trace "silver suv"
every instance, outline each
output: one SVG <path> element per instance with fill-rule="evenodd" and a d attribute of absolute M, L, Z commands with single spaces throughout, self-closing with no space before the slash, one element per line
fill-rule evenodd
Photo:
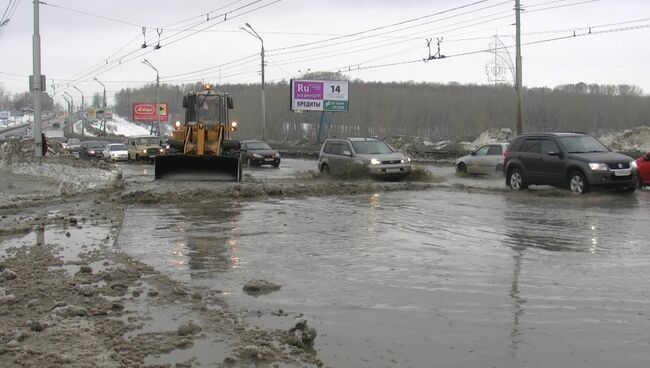
<path fill-rule="evenodd" d="M 373 138 L 332 138 L 325 141 L 322 146 L 319 154 L 318 165 L 319 171 L 328 175 L 330 171 L 339 172 L 356 165 L 361 165 L 368 169 L 368 173 L 374 177 L 399 178 L 407 176 L 411 171 L 411 159 L 405 155 L 397 151 L 385 142 L 381 140 Z"/>

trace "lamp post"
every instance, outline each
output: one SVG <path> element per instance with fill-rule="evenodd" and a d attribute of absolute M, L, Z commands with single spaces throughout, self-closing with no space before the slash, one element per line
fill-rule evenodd
<path fill-rule="evenodd" d="M 265 96 L 265 65 L 264 58 L 265 54 L 264 49 L 264 42 L 260 35 L 255 31 L 249 23 L 244 23 L 250 30 L 250 31 L 245 28 L 241 27 L 240 28 L 251 35 L 260 40 L 261 44 L 261 92 L 262 114 L 262 140 L 265 140 L 265 123 L 266 119 Z"/>
<path fill-rule="evenodd" d="M 106 111 L 106 90 L 105 85 L 101 82 L 95 77 L 94 80 L 100 84 L 103 88 L 103 109 L 104 113 L 102 115 L 102 123 L 103 135 L 106 136 L 106 117 L 105 119 Z"/>
<path fill-rule="evenodd" d="M 74 86 L 73 88 L 80 92 L 82 97 L 81 104 L 81 116 L 82 124 L 81 135 L 84 135 L 85 123 L 85 108 L 84 95 L 83 93 L 78 87 Z"/>
<path fill-rule="evenodd" d="M 68 116 L 64 121 L 64 130 L 67 130 L 67 124 L 70 113 L 71 107 L 71 101 L 64 95 L 63 94 L 62 98 L 66 101 L 68 109 Z"/>
<path fill-rule="evenodd" d="M 153 69 L 156 73 L 156 118 L 157 122 L 158 134 L 161 143 L 163 139 L 161 126 L 160 121 L 160 113 L 159 90 L 159 73 L 157 69 L 146 59 L 145 58 L 142 62 L 146 65 Z"/>
<path fill-rule="evenodd" d="M 72 119 L 72 131 L 74 134 L 74 119 L 73 115 L 74 105 L 74 100 L 72 96 L 66 90 L 63 94 L 65 98 L 66 95 L 70 100 L 69 108 L 69 112 L 68 114 L 70 119 Z"/>

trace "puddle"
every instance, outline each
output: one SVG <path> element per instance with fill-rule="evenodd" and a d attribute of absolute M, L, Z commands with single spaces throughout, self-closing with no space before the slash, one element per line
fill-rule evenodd
<path fill-rule="evenodd" d="M 63 228 L 59 225 L 54 225 L 36 229 L 23 236 L 0 241 L 0 256 L 5 257 L 12 255 L 16 250 L 21 248 L 41 245 L 45 245 L 53 248 L 53 252 L 64 262 L 66 271 L 73 274 L 78 270 L 77 265 L 81 260 L 80 253 L 89 253 L 96 250 L 107 244 L 107 239 L 112 230 L 109 225 L 95 225 L 83 224 L 82 228 L 71 227 L 67 228 Z"/>
<path fill-rule="evenodd" d="M 117 245 L 119 249 L 192 288 L 219 290 L 229 305 L 254 326 L 288 329 L 301 312 L 318 333 L 315 350 L 326 365 L 343 367 L 430 366 L 433 356 L 438 366 L 613 366 L 623 355 L 630 366 L 644 366 L 647 354 L 639 342 L 647 339 L 650 322 L 645 313 L 650 307 L 647 272 L 650 266 L 649 229 L 645 224 L 650 216 L 650 197 L 643 192 L 631 196 L 601 195 L 555 197 L 552 190 L 541 189 L 530 193 L 487 194 L 437 190 L 337 197 L 274 199 L 247 202 L 227 201 L 210 204 L 128 208 Z M 263 279 L 282 285 L 281 290 L 256 297 L 245 294 L 241 288 L 250 279 Z M 271 312 L 281 309 L 290 316 L 274 316 Z"/>
<path fill-rule="evenodd" d="M 192 346 L 186 349 L 177 349 L 169 353 L 158 355 L 145 357 L 145 365 L 166 365 L 171 364 L 172 366 L 179 363 L 190 361 L 195 365 L 201 367 L 221 367 L 224 359 L 231 350 L 223 340 L 215 340 L 214 337 L 205 337 L 207 338 L 195 339 Z"/>

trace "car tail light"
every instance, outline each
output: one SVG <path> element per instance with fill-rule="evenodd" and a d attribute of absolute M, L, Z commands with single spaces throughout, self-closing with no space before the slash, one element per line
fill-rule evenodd
<path fill-rule="evenodd" d="M 506 151 L 506 153 L 505 151 L 503 155 L 504 163 L 510 156 L 510 151 Z"/>

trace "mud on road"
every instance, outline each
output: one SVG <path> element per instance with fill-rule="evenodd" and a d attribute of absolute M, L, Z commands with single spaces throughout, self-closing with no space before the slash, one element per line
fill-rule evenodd
<path fill-rule="evenodd" d="M 260 328 L 252 326 L 230 310 L 221 291 L 190 288 L 115 248 L 126 207 L 133 205 L 157 206 L 178 203 L 218 203 L 231 198 L 297 197 L 423 189 L 436 181 L 425 175 L 427 182 L 382 183 L 365 180 L 347 183 L 321 178 L 315 172 L 292 172 L 289 179 L 281 173 L 270 178 L 249 173 L 243 183 L 222 183 L 154 182 L 147 171 L 150 166 L 125 167 L 127 172 L 145 170 L 143 177 L 127 174 L 115 165 L 77 160 L 67 157 L 28 158 L 27 151 L 4 146 L 1 166 L 3 191 L 0 200 L 0 365 L 4 367 L 159 367 L 223 366 L 324 367 L 313 347 L 317 333 L 299 313 L 293 314 L 282 328 Z M 269 284 L 271 292 L 282 287 L 263 280 L 249 280 L 242 288 L 256 290 L 255 295 L 265 294 Z M 287 315 L 280 309 L 277 315 Z"/>
<path fill-rule="evenodd" d="M 38 161 L 13 159 L 2 165 L 2 184 L 8 187 L 0 200 L 0 367 L 263 367 L 424 366 L 434 351 L 437 361 L 449 366 L 490 362 L 503 367 L 544 365 L 533 352 L 558 331 L 550 326 L 572 323 L 572 331 L 561 336 L 574 342 L 596 334 L 596 349 L 610 355 L 622 348 L 633 367 L 644 359 L 639 349 L 644 334 L 631 326 L 647 327 L 647 317 L 642 311 L 648 295 L 630 296 L 615 287 L 624 284 L 630 292 L 639 291 L 640 280 L 634 271 L 649 263 L 647 253 L 640 245 L 641 233 L 622 241 L 623 232 L 607 227 L 606 223 L 625 224 L 624 208 L 643 218 L 647 192 L 620 198 L 594 194 L 577 201 L 563 190 L 545 189 L 513 194 L 505 190 L 502 177 L 475 178 L 455 175 L 452 167 L 429 167 L 418 181 L 384 182 L 320 177 L 311 167 L 314 161 L 286 160 L 286 169 L 247 169 L 242 183 L 153 182 L 150 165 L 110 165 L 57 158 Z M 603 355 L 579 356 L 590 349 L 579 343 L 565 348 L 550 343 L 561 351 L 557 362 L 580 367 L 574 355 L 594 366 Z M 634 345 L 616 344 L 608 350 L 598 326 L 605 326 L 613 338 L 633 339 Z M 602 270 L 614 279 L 600 281 L 597 296 L 584 291 Z M 613 259 L 624 270 L 625 282 L 607 264 Z M 566 280 L 548 274 L 545 265 L 562 272 Z M 618 296 L 620 312 L 609 302 L 608 293 Z M 510 206 L 527 215 L 520 218 L 507 212 Z M 586 221 L 576 219 L 582 209 L 587 212 Z M 586 312 L 585 319 L 577 318 L 571 311 Z M 543 218 L 535 219 L 536 209 L 543 208 Z M 535 290 L 551 291 L 549 299 Z"/>

